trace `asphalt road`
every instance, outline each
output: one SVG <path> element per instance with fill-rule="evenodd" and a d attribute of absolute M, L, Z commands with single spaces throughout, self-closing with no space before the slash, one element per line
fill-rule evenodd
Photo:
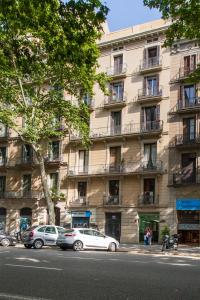
<path fill-rule="evenodd" d="M 163 254 L 159 255 L 144 255 L 125 253 L 114 253 L 91 251 L 74 252 L 49 249 L 35 250 L 34 249 L 4 248 L 0 247 L 0 299 L 15 299 L 19 300 L 42 299 L 70 299 L 74 300 L 85 299 L 104 300 L 109 299 L 158 300 L 172 299 L 183 300 L 193 300 L 200 299 L 200 260 L 195 258 L 181 257 L 174 257 Z"/>

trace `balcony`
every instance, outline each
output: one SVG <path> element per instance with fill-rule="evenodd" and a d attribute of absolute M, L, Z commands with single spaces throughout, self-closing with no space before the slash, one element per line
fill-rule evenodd
<path fill-rule="evenodd" d="M 121 95 L 116 95 L 112 94 L 111 96 L 107 96 L 105 99 L 104 104 L 104 108 L 120 108 L 126 106 L 127 97 L 125 92 Z"/>
<path fill-rule="evenodd" d="M 200 135 L 199 133 L 197 134 L 196 132 L 196 135 L 192 136 L 184 134 L 179 134 L 175 136 L 173 141 L 170 143 L 170 147 L 177 147 L 182 149 L 183 148 L 199 147 L 200 143 Z"/>
<path fill-rule="evenodd" d="M 87 197 L 83 196 L 83 197 L 80 196 L 76 198 L 74 196 L 69 202 L 69 206 L 72 207 L 84 207 L 88 205 L 88 201 Z"/>
<path fill-rule="evenodd" d="M 158 71 L 162 69 L 162 61 L 161 57 L 154 57 L 150 58 L 142 60 L 142 61 L 139 67 L 139 72 L 142 74 L 150 72 Z"/>
<path fill-rule="evenodd" d="M 69 167 L 67 176 L 72 178 L 77 177 L 88 177 L 118 175 L 116 176 L 123 175 L 132 175 L 137 174 L 135 175 L 156 174 L 162 174 L 163 172 L 163 165 L 162 161 L 157 160 L 155 161 L 151 161 L 145 162 L 147 161 L 124 162 L 120 164 L 115 166 L 107 164 L 92 165 L 88 165 L 83 172 L 83 169 L 79 167 L 75 166 Z"/>
<path fill-rule="evenodd" d="M 200 97 L 196 97 L 194 98 L 186 99 L 182 100 L 178 100 L 177 104 L 170 110 L 169 114 L 174 114 L 179 113 L 181 114 L 186 113 L 190 113 L 199 112 L 200 110 Z"/>
<path fill-rule="evenodd" d="M 43 192 L 38 191 L 34 191 L 33 190 L 29 191 L 17 191 L 19 192 L 13 191 L 8 191 L 2 192 L 1 190 L 0 194 L 0 198 L 3 199 L 17 199 L 26 198 L 35 199 L 39 199 L 43 197 Z"/>
<path fill-rule="evenodd" d="M 138 91 L 138 95 L 137 102 L 140 103 L 144 104 L 147 103 L 154 101 L 159 102 L 162 98 L 162 87 L 156 87 L 152 89 L 139 89 Z"/>
<path fill-rule="evenodd" d="M 103 197 L 103 202 L 104 206 L 117 206 L 121 205 L 121 199 L 120 195 L 108 195 Z"/>
<path fill-rule="evenodd" d="M 120 64 L 118 65 L 117 65 L 113 67 L 107 68 L 107 75 L 111 77 L 116 78 L 124 77 L 126 76 L 127 68 L 127 64 Z"/>
<path fill-rule="evenodd" d="M 180 81 L 184 81 L 196 70 L 197 66 L 195 65 L 193 66 L 187 67 L 183 67 L 179 68 L 179 70 L 177 74 L 170 80 L 171 85 L 172 84 L 176 83 Z"/>
<path fill-rule="evenodd" d="M 62 156 L 58 154 L 54 154 L 56 155 L 51 155 L 45 158 L 45 165 L 48 167 L 58 167 L 64 164 L 62 158 Z"/>
<path fill-rule="evenodd" d="M 143 194 L 138 197 L 138 206 L 141 207 L 152 207 L 159 206 L 159 195 L 157 195 L 157 196 L 150 192 L 147 192 Z"/>
<path fill-rule="evenodd" d="M 180 169 L 169 175 L 169 186 L 173 186 L 175 187 L 192 185 L 199 184 L 200 182 L 200 172 L 196 170 L 189 168 L 182 168 L 184 169 Z"/>

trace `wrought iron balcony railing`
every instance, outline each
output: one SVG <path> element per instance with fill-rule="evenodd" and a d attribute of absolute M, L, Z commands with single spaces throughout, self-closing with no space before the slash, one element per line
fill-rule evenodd
<path fill-rule="evenodd" d="M 125 75 L 127 71 L 127 64 L 123 63 L 125 64 L 121 64 L 108 68 L 107 69 L 107 74 L 108 76 L 112 76 L 112 77 L 114 76 Z"/>
<path fill-rule="evenodd" d="M 106 195 L 108 196 L 103 196 L 103 202 L 105 206 L 116 206 L 121 205 L 121 196 L 119 195 Z"/>
<path fill-rule="evenodd" d="M 190 168 L 181 168 L 183 169 L 176 170 L 174 173 L 170 174 L 169 179 L 169 185 L 177 186 L 182 185 L 199 184 L 200 182 L 200 171 Z"/>
<path fill-rule="evenodd" d="M 163 165 L 162 161 L 158 160 L 148 160 L 150 161 L 123 162 L 115 166 L 107 164 L 92 165 L 88 165 L 84 170 L 82 167 L 76 166 L 69 167 L 68 172 L 68 176 L 85 176 L 83 175 L 90 176 L 98 175 L 123 174 L 133 174 L 158 173 L 162 173 L 163 171 Z"/>
<path fill-rule="evenodd" d="M 139 89 L 138 92 L 138 101 L 145 100 L 150 98 L 152 99 L 160 97 L 162 97 L 162 89 L 161 85 L 160 87 L 155 86 L 154 88 Z"/>
<path fill-rule="evenodd" d="M 179 68 L 179 70 L 177 74 L 170 80 L 170 83 L 175 83 L 177 81 L 183 80 L 190 76 L 196 69 L 197 67 L 198 66 L 194 65 L 189 67 L 186 66 Z"/>
<path fill-rule="evenodd" d="M 174 146 L 192 146 L 199 145 L 200 143 L 200 134 L 194 133 L 194 135 L 179 134 L 175 136 L 174 142 Z"/>
<path fill-rule="evenodd" d="M 80 196 L 76 198 L 76 197 L 71 198 L 70 202 L 69 203 L 70 206 L 86 206 L 88 204 L 88 200 L 86 196 Z"/>
<path fill-rule="evenodd" d="M 139 194 L 138 201 L 138 206 L 154 206 L 159 204 L 159 195 L 156 196 L 156 195 L 150 192 L 145 192 L 144 194 L 140 195 Z"/>
<path fill-rule="evenodd" d="M 1 200 L 3 198 L 13 198 L 11 199 L 16 198 L 37 198 L 39 199 L 43 197 L 43 192 L 31 190 L 32 191 L 4 191 L 0 192 L 0 196 Z"/>
<path fill-rule="evenodd" d="M 119 95 L 115 94 L 117 95 L 113 94 L 111 95 L 106 97 L 104 102 L 104 106 L 106 107 L 109 106 L 120 105 L 124 105 L 126 104 L 127 96 L 125 92 Z"/>
<path fill-rule="evenodd" d="M 157 56 L 155 57 L 154 57 L 142 60 L 139 68 L 140 71 L 143 71 L 151 69 L 157 68 L 162 66 L 162 58 L 158 56 Z"/>
<path fill-rule="evenodd" d="M 200 97 L 194 97 L 190 98 L 185 98 L 181 100 L 178 100 L 177 104 L 169 111 L 169 114 L 180 113 L 184 113 L 184 112 L 188 113 L 189 111 L 194 112 L 192 111 L 200 110 Z"/>

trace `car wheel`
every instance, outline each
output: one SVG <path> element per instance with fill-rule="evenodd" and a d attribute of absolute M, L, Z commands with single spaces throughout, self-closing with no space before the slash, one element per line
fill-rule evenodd
<path fill-rule="evenodd" d="M 1 241 L 2 246 L 6 247 L 10 246 L 11 243 L 9 239 L 7 238 L 3 238 Z"/>
<path fill-rule="evenodd" d="M 79 241 L 75 241 L 73 245 L 73 250 L 76 251 L 81 251 L 83 248 L 83 243 L 82 242 L 78 240 Z"/>
<path fill-rule="evenodd" d="M 43 246 L 43 241 L 39 239 L 37 240 L 35 240 L 33 244 L 34 248 L 37 249 L 41 249 Z"/>
<path fill-rule="evenodd" d="M 26 244 L 24 244 L 25 248 L 30 249 L 32 248 L 32 245 Z"/>
<path fill-rule="evenodd" d="M 109 244 L 109 246 L 108 250 L 111 252 L 116 252 L 116 244 L 113 242 Z"/>

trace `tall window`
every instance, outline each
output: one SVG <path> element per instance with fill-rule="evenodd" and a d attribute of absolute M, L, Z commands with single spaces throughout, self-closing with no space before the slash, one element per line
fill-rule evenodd
<path fill-rule="evenodd" d="M 123 82 L 117 82 L 110 84 L 110 90 L 111 98 L 110 96 L 111 101 L 119 102 L 123 100 L 124 85 Z"/>
<path fill-rule="evenodd" d="M 28 144 L 26 144 L 22 146 L 22 158 L 23 162 L 27 163 L 32 162 L 32 154 L 33 156 L 32 147 Z"/>
<path fill-rule="evenodd" d="M 78 183 L 78 196 L 79 200 L 81 198 L 85 198 L 87 195 L 87 182 L 83 181 L 79 182 Z"/>
<path fill-rule="evenodd" d="M 159 48 L 160 50 L 159 46 L 154 46 L 152 47 L 151 47 L 144 49 L 144 63 L 145 67 L 151 67 L 155 66 L 159 64 Z"/>
<path fill-rule="evenodd" d="M 0 137 L 6 137 L 7 133 L 7 128 L 4 124 L 0 123 Z"/>
<path fill-rule="evenodd" d="M 144 91 L 146 96 L 156 96 L 158 95 L 159 85 L 159 80 L 158 76 L 153 76 L 149 77 L 149 76 L 144 78 Z"/>
<path fill-rule="evenodd" d="M 6 162 L 6 147 L 0 147 L 0 166 L 4 166 Z"/>
<path fill-rule="evenodd" d="M 88 150 L 79 150 L 79 173 L 87 173 L 88 171 L 89 154 Z"/>
<path fill-rule="evenodd" d="M 121 74 L 123 69 L 123 55 L 116 55 L 118 56 L 114 56 L 114 75 Z"/>
<path fill-rule="evenodd" d="M 185 56 L 184 59 L 184 74 L 185 76 L 190 74 L 190 73 L 196 69 L 196 55 L 188 55 L 190 56 Z"/>
<path fill-rule="evenodd" d="M 116 111 L 118 112 L 111 112 L 111 134 L 120 134 L 121 132 L 121 111 Z"/>
<path fill-rule="evenodd" d="M 144 162 L 143 164 L 145 168 L 151 169 L 156 167 L 157 159 L 157 144 L 155 143 L 152 143 L 148 144 L 144 144 L 144 159 L 143 157 Z"/>
<path fill-rule="evenodd" d="M 6 226 L 6 215 L 7 213 L 5 208 L 1 207 L 0 208 L 0 233 L 3 232 L 5 232 Z"/>
<path fill-rule="evenodd" d="M 157 130 L 159 129 L 160 122 L 159 124 L 160 118 L 160 106 L 158 105 L 159 106 L 154 106 L 146 107 L 142 108 L 141 115 L 141 121 L 142 131 L 146 131 Z"/>
<path fill-rule="evenodd" d="M 195 85 L 187 85 L 183 87 L 184 93 L 184 98 L 185 102 L 184 105 L 185 107 L 189 107 L 195 105 L 196 97 Z"/>
<path fill-rule="evenodd" d="M 110 171 L 118 171 L 120 170 L 121 160 L 121 147 L 119 146 L 115 147 L 110 147 L 110 163 L 109 168 L 110 166 Z"/>
<path fill-rule="evenodd" d="M 119 180 L 110 180 L 109 183 L 109 201 L 112 202 L 117 203 L 115 204 L 119 203 Z"/>
<path fill-rule="evenodd" d="M 182 172 L 181 181 L 184 183 L 195 183 L 196 181 L 196 161 L 197 163 L 196 157 L 196 153 L 184 153 L 181 158 Z"/>
<path fill-rule="evenodd" d="M 23 184 L 22 182 L 23 194 L 25 196 L 30 196 L 31 192 L 31 178 L 32 178 L 31 174 L 24 174 L 23 177 Z"/>
<path fill-rule="evenodd" d="M 50 173 L 49 175 L 50 185 L 50 189 L 57 190 L 58 188 L 58 173 Z"/>
<path fill-rule="evenodd" d="M 196 119 L 194 118 L 184 118 L 183 121 L 183 141 L 186 142 L 194 141 L 196 136 Z"/>
<path fill-rule="evenodd" d="M 49 158 L 51 161 L 56 160 L 58 160 L 60 157 L 60 145 L 59 141 L 54 141 L 50 143 L 49 146 Z"/>
<path fill-rule="evenodd" d="M 145 178 L 144 181 L 144 196 L 143 201 L 144 199 L 144 204 L 153 204 L 155 199 L 155 179 L 153 178 Z"/>
<path fill-rule="evenodd" d="M 0 176 L 0 197 L 4 197 L 6 186 L 6 176 Z"/>

